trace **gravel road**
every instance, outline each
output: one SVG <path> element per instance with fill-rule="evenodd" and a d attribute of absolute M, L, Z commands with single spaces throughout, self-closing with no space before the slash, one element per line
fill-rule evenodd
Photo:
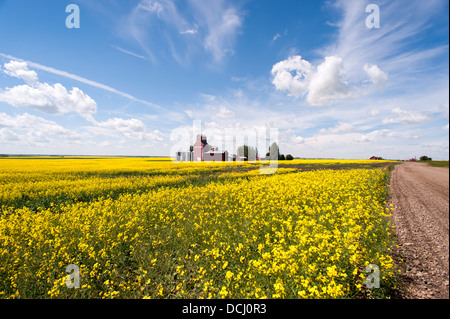
<path fill-rule="evenodd" d="M 404 285 L 403 298 L 412 298 L 416 299 L 431 298 L 435 299 L 449 298 L 449 168 L 430 167 L 428 164 L 408 162 L 395 167 L 391 176 L 391 194 L 390 203 L 394 204 L 393 220 L 399 243 L 398 256 L 404 260 L 404 267 L 401 277 Z"/>

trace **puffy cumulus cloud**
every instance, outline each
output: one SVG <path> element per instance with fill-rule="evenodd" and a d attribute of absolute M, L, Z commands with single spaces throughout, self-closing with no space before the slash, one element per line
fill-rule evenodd
<path fill-rule="evenodd" d="M 26 113 L 15 116 L 11 116 L 5 113 L 0 113 L 0 129 L 3 130 L 3 133 L 21 140 L 32 141 L 50 141 L 49 136 L 55 136 L 72 141 L 79 140 L 81 136 L 76 131 L 69 130 L 54 122 L 43 118 Z M 21 132 L 26 134 L 16 134 L 16 132 Z M 5 135 L 2 136 L 5 138 Z"/>
<path fill-rule="evenodd" d="M 326 57 L 324 62 L 318 66 L 317 71 L 311 81 L 309 87 L 309 93 L 307 97 L 307 101 L 310 105 L 317 106 L 323 106 L 334 102 L 339 99 L 350 97 L 350 88 L 344 80 L 346 75 L 346 72 L 344 68 L 342 59 L 335 56 L 329 56 L 331 57 Z"/>
<path fill-rule="evenodd" d="M 33 86 L 27 85 L 21 85 L 10 88 L 6 88 L 4 91 L 0 91 L 0 101 L 18 107 L 26 107 L 40 111 L 49 114 L 59 114 L 71 112 L 76 112 L 83 116 L 90 114 L 95 114 L 97 110 L 97 105 L 95 101 L 81 90 L 75 87 L 69 92 L 62 84 L 57 83 L 52 86 L 47 83 L 39 83 Z"/>
<path fill-rule="evenodd" d="M 91 97 L 84 93 L 81 89 L 74 87 L 69 91 L 61 84 L 57 83 L 53 85 L 46 83 L 39 83 L 36 72 L 28 70 L 26 62 L 11 61 L 5 64 L 3 72 L 11 76 L 20 78 L 27 82 L 27 84 L 14 86 L 0 91 L 0 102 L 4 102 L 17 107 L 25 107 L 37 110 L 49 114 L 59 114 L 71 112 L 77 113 L 85 117 L 90 116 L 97 112 L 97 104 Z"/>
<path fill-rule="evenodd" d="M 300 56 L 296 56 L 290 57 L 286 60 L 276 63 L 272 68 L 271 72 L 274 77 L 272 81 L 278 91 L 287 91 L 288 95 L 298 97 L 305 95 L 308 91 L 310 80 L 310 76 L 313 72 L 313 68 L 311 64 Z"/>
<path fill-rule="evenodd" d="M 116 118 L 112 118 L 102 122 L 98 122 L 92 119 L 94 125 L 99 128 L 105 129 L 108 131 L 100 132 L 108 136 L 108 132 L 116 132 L 129 139 L 147 140 L 156 141 L 163 141 L 161 132 L 157 130 L 149 133 L 145 124 L 140 120 L 132 118 L 130 119 Z"/>
<path fill-rule="evenodd" d="M 304 144 L 306 140 L 304 140 L 306 139 L 300 136 L 294 136 L 293 139 L 294 143 L 299 144 Z"/>
<path fill-rule="evenodd" d="M 381 88 L 385 87 L 386 81 L 388 80 L 388 76 L 386 72 L 384 72 L 376 65 L 365 64 L 363 68 L 364 72 L 366 73 L 369 78 L 369 79 L 377 88 Z"/>
<path fill-rule="evenodd" d="M 36 72 L 32 70 L 29 70 L 26 62 L 20 62 L 12 60 L 8 63 L 4 63 L 4 68 L 5 70 L 3 72 L 10 76 L 22 79 L 23 80 L 27 83 L 32 84 L 37 82 L 38 80 L 38 76 Z"/>
<path fill-rule="evenodd" d="M 300 97 L 306 96 L 306 102 L 312 106 L 323 106 L 333 104 L 339 101 L 353 96 L 353 88 L 345 81 L 347 73 L 342 59 L 338 56 L 329 56 L 325 57 L 324 61 L 316 67 L 300 56 L 296 55 L 277 63 L 273 66 L 271 71 L 273 78 L 272 82 L 278 91 L 286 91 L 289 96 Z M 366 64 L 363 68 L 372 83 L 378 88 L 383 87 L 387 79 L 387 74 L 380 70 L 379 66 Z"/>
<path fill-rule="evenodd" d="M 135 134 L 142 133 L 146 131 L 146 127 L 144 123 L 137 119 L 133 119 L 112 118 L 102 122 L 97 122 L 95 123 L 97 126 L 117 131 L 122 133 L 127 136 L 131 136 L 134 132 Z"/>
<path fill-rule="evenodd" d="M 384 124 L 394 124 L 398 123 L 403 124 L 408 124 L 410 125 L 415 124 L 419 124 L 424 123 L 430 120 L 430 118 L 425 114 L 421 112 L 421 113 L 403 110 L 399 108 L 395 108 L 391 111 L 394 115 L 394 117 L 386 118 L 382 120 L 383 125 Z"/>
<path fill-rule="evenodd" d="M 11 142 L 15 142 L 20 140 L 19 136 L 17 134 L 10 130 L 6 128 L 1 128 L 0 131 L 0 142 L 4 143 Z"/>

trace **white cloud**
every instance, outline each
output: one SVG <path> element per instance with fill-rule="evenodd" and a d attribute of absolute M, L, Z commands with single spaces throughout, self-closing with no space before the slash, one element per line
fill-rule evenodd
<path fill-rule="evenodd" d="M 76 81 L 94 87 L 107 91 L 128 99 L 132 101 L 138 102 L 156 109 L 162 109 L 162 107 L 160 106 L 144 100 L 136 98 L 136 97 L 101 83 L 87 79 L 77 75 L 73 74 L 37 63 L 30 61 L 25 61 L 22 59 L 9 55 L 0 52 L 0 56 L 5 58 L 12 59 L 22 62 L 24 62 L 29 66 L 41 70 Z"/>
<path fill-rule="evenodd" d="M 324 128 L 319 130 L 319 133 L 323 134 L 328 133 L 346 133 L 351 132 L 355 130 L 354 126 L 353 126 L 350 124 L 342 122 L 340 122 L 334 127 L 326 129 Z"/>
<path fill-rule="evenodd" d="M 94 100 L 78 88 L 74 87 L 69 93 L 65 87 L 58 83 L 51 85 L 47 83 L 37 83 L 33 86 L 27 85 L 20 85 L 0 91 L 0 102 L 4 102 L 17 107 L 26 107 L 50 114 L 59 114 L 71 112 L 75 112 L 83 116 L 95 114 L 97 110 L 97 105 Z"/>
<path fill-rule="evenodd" d="M 349 97 L 350 95 L 350 88 L 344 80 L 346 73 L 344 68 L 342 59 L 336 56 L 330 56 L 325 58 L 325 61 L 317 67 L 317 72 L 311 80 L 309 87 L 309 93 L 307 97 L 307 101 L 310 105 L 317 106 L 321 106 L 333 103 L 337 100 Z"/>
<path fill-rule="evenodd" d="M 12 131 L 6 128 L 2 128 L 1 130 L 0 128 L 0 142 L 6 143 L 7 142 L 15 142 L 20 140 L 19 136 Z"/>
<path fill-rule="evenodd" d="M 447 102 L 445 103 L 443 103 L 438 106 L 438 111 L 441 112 L 443 117 L 448 119 L 449 117 L 449 103 Z"/>
<path fill-rule="evenodd" d="M 4 73 L 5 73 L 10 76 L 22 79 L 23 80 L 27 83 L 32 84 L 36 83 L 38 81 L 38 77 L 36 72 L 32 70 L 29 70 L 26 62 L 21 62 L 13 60 L 12 59 L 9 63 L 5 63 L 4 66 Z"/>
<path fill-rule="evenodd" d="M 310 78 L 313 73 L 313 68 L 311 64 L 300 56 L 296 55 L 275 64 L 272 68 L 271 72 L 274 77 L 272 81 L 278 91 L 287 91 L 288 95 L 298 97 L 305 95 L 309 89 Z"/>
<path fill-rule="evenodd" d="M 299 144 L 304 144 L 305 142 L 305 138 L 304 138 L 300 136 L 296 136 L 293 138 L 294 142 L 294 143 Z"/>
<path fill-rule="evenodd" d="M 220 110 L 219 113 L 216 114 L 217 117 L 222 118 L 233 118 L 235 115 L 236 114 L 232 111 L 223 106 L 220 106 Z"/>
<path fill-rule="evenodd" d="M 449 123 L 446 124 L 446 125 L 441 128 L 444 129 L 442 130 L 449 131 Z"/>
<path fill-rule="evenodd" d="M 188 117 L 192 119 L 194 114 L 193 115 L 193 111 L 189 110 L 185 110 L 184 112 L 188 115 Z"/>
<path fill-rule="evenodd" d="M 171 0 L 160 1 L 146 0 L 141 0 L 125 18 L 118 19 L 123 24 L 121 30 L 125 37 L 134 39 L 143 49 L 153 61 L 156 61 L 155 46 L 163 55 L 167 49 L 180 64 L 188 62 L 193 54 L 197 54 L 202 51 L 210 54 L 215 62 L 221 62 L 224 57 L 234 53 L 233 48 L 238 31 L 242 25 L 242 18 L 238 8 L 223 0 L 209 1 L 190 0 L 183 3 L 186 8 L 181 12 L 177 6 L 178 2 Z M 161 38 L 155 36 L 155 29 L 160 30 L 158 34 L 163 33 L 165 38 L 164 45 L 160 42 L 156 45 L 152 45 Z M 179 35 L 195 35 L 195 37 L 186 37 L 185 41 L 180 41 Z M 156 19 L 152 18 L 156 15 Z"/>
<path fill-rule="evenodd" d="M 394 108 L 392 111 L 393 114 L 395 114 L 395 117 L 387 118 L 383 119 L 382 122 L 384 124 L 392 124 L 396 123 L 407 124 L 420 124 L 429 121 L 430 119 L 426 114 L 422 113 L 415 112 L 403 110 L 399 108 Z"/>
<path fill-rule="evenodd" d="M 144 155 L 149 148 L 161 147 L 154 155 L 161 155 L 161 151 L 164 147 L 163 140 L 164 134 L 157 130 L 149 131 L 142 121 L 135 119 L 126 119 L 114 118 L 101 122 L 97 122 L 92 118 L 94 126 L 83 127 L 82 133 L 65 128 L 55 122 L 36 116 L 27 113 L 13 116 L 0 112 L 0 144 L 5 145 L 4 152 L 11 153 L 19 153 L 28 152 L 44 154 L 78 154 L 82 155 L 91 154 L 99 154 L 99 147 L 101 147 L 101 153 L 115 155 L 119 152 L 126 152 L 131 155 Z M 101 138 L 105 136 L 110 137 L 107 141 Z"/>
<path fill-rule="evenodd" d="M 273 37 L 273 41 L 275 41 L 282 36 L 278 33 L 276 33 Z"/>
<path fill-rule="evenodd" d="M 97 128 L 106 129 L 105 131 L 92 130 L 98 133 L 107 135 L 111 132 L 115 132 L 129 139 L 147 140 L 156 141 L 162 141 L 162 133 L 157 130 L 149 133 L 145 124 L 140 120 L 132 118 L 130 119 L 116 118 L 112 118 L 102 122 L 98 122 L 94 120 L 92 122 Z"/>
<path fill-rule="evenodd" d="M 156 1 L 150 0 L 143 0 L 138 4 L 138 8 L 148 12 L 155 13 L 159 16 L 164 9 L 163 5 L 160 3 Z"/>
<path fill-rule="evenodd" d="M 140 59 L 147 60 L 147 58 L 143 56 L 128 50 L 126 50 L 122 48 L 117 46 L 112 45 L 110 46 L 117 50 L 126 54 L 136 57 Z"/>
<path fill-rule="evenodd" d="M 350 88 L 345 81 L 346 73 L 343 64 L 342 59 L 336 56 L 328 56 L 316 69 L 307 61 L 298 55 L 289 58 L 274 65 L 272 69 L 272 74 L 274 77 L 272 82 L 279 91 L 287 91 L 290 96 L 298 97 L 307 95 L 306 101 L 309 105 L 316 106 L 322 106 L 335 103 L 336 101 L 350 96 Z"/>
<path fill-rule="evenodd" d="M 5 113 L 0 113 L 0 129 L 6 129 L 18 137 L 20 136 L 10 130 L 26 132 L 26 135 L 20 135 L 24 141 L 38 141 L 42 142 L 46 140 L 50 141 L 49 136 L 57 136 L 66 140 L 79 140 L 81 136 L 76 131 L 69 130 L 54 122 L 43 118 L 26 113 L 15 116 L 16 117 L 10 116 Z"/>
<path fill-rule="evenodd" d="M 146 128 L 145 124 L 141 121 L 137 119 L 128 119 L 116 118 L 112 118 L 102 122 L 96 122 L 97 125 L 101 127 L 112 129 L 121 132 L 143 132 L 147 129 Z"/>
<path fill-rule="evenodd" d="M 194 25 L 194 28 L 187 29 L 183 31 L 180 31 L 180 34 L 190 34 L 192 35 L 197 33 L 198 31 L 198 27 L 195 23 Z"/>
<path fill-rule="evenodd" d="M 357 138 L 355 140 L 356 143 L 373 143 L 380 142 L 380 139 L 385 140 L 386 138 L 391 139 L 409 139 L 407 140 L 415 139 L 419 139 L 421 135 L 417 134 L 412 134 L 405 132 L 399 132 L 387 129 L 381 129 L 379 130 L 375 130 L 366 134 L 362 134 Z"/>
<path fill-rule="evenodd" d="M 350 80 L 362 79 L 361 66 L 367 63 L 382 64 L 384 70 L 394 77 L 394 75 L 400 73 L 404 76 L 411 76 L 426 71 L 425 67 L 437 56 L 448 53 L 448 44 L 441 47 L 439 43 L 434 47 L 418 45 L 415 50 L 410 50 L 411 46 L 423 40 L 423 31 L 428 29 L 433 22 L 432 19 L 441 12 L 448 10 L 448 2 L 437 0 L 432 0 L 425 2 L 421 0 L 401 0 L 384 2 L 381 11 L 381 27 L 377 29 L 369 29 L 365 27 L 365 20 L 368 15 L 364 12 L 369 1 L 357 1 L 337 0 L 331 5 L 340 10 L 342 18 L 334 24 L 338 27 L 338 34 L 335 41 L 319 52 L 325 56 L 334 55 L 340 56 L 344 61 Z"/>
<path fill-rule="evenodd" d="M 388 79 L 388 77 L 387 73 L 383 72 L 377 65 L 373 65 L 365 64 L 363 68 L 366 73 L 368 76 L 370 81 L 378 88 L 382 88 L 386 85 L 385 84 Z"/>
<path fill-rule="evenodd" d="M 233 49 L 234 41 L 238 31 L 242 24 L 242 20 L 238 13 L 236 8 L 230 6 L 225 8 L 223 1 L 209 1 L 206 6 L 204 1 L 193 0 L 197 5 L 197 7 L 201 13 L 201 17 L 207 22 L 206 26 L 209 34 L 205 37 L 203 44 L 206 50 L 210 52 L 216 62 L 220 62 L 227 54 L 234 53 Z"/>
<path fill-rule="evenodd" d="M 4 71 L 7 75 L 22 79 L 29 84 L 15 86 L 11 88 L 7 88 L 3 90 L 0 89 L 0 102 L 4 102 L 17 107 L 26 107 L 50 114 L 58 114 L 74 112 L 86 117 L 97 112 L 97 105 L 95 101 L 77 87 L 72 88 L 72 90 L 68 92 L 66 88 L 59 83 L 52 85 L 45 83 L 40 83 L 36 72 L 28 69 L 27 62 L 19 62 L 14 60 L 4 64 Z"/>

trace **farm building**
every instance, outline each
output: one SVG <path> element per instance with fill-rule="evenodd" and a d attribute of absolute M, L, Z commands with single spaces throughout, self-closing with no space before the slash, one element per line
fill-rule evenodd
<path fill-rule="evenodd" d="M 211 147 L 207 142 L 206 136 L 202 135 L 197 135 L 197 139 L 194 145 L 194 152 L 182 152 L 180 151 L 175 154 L 175 161 L 195 161 L 197 162 L 202 161 L 229 161 L 234 159 L 233 155 L 229 156 L 228 151 L 220 151 L 216 148 Z"/>
<path fill-rule="evenodd" d="M 203 161 L 203 159 L 204 153 L 210 150 L 210 147 L 207 142 L 206 136 L 201 135 L 197 135 L 197 140 L 195 144 L 194 145 L 194 161 Z"/>
<path fill-rule="evenodd" d="M 203 161 L 228 161 L 228 152 L 226 151 L 222 152 L 218 151 L 212 151 L 204 153 L 203 157 Z"/>
<path fill-rule="evenodd" d="M 176 152 L 175 160 L 178 161 L 193 161 L 193 152 Z"/>

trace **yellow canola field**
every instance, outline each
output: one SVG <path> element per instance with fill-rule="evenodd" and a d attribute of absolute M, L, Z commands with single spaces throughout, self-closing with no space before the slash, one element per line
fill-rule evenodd
<path fill-rule="evenodd" d="M 389 249 L 392 244 L 389 221 L 390 211 L 385 208 L 386 186 L 389 171 L 381 169 L 358 169 L 301 171 L 282 167 L 275 175 L 259 175 L 251 163 L 201 164 L 188 163 L 174 164 L 169 160 L 111 158 L 104 159 L 2 159 L 0 173 L 0 298 L 333 298 L 384 297 L 394 284 L 394 268 Z M 366 288 L 366 267 L 369 263 L 379 266 L 381 289 Z M 80 270 L 80 288 L 71 288 L 66 285 L 67 265 L 76 265 Z"/>

